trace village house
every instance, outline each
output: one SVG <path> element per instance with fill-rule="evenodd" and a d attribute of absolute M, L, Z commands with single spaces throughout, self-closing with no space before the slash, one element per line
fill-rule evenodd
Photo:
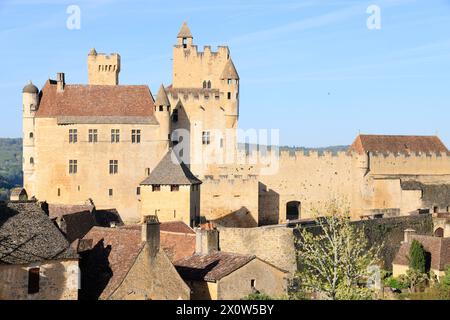
<path fill-rule="evenodd" d="M 427 253 L 427 258 L 429 265 L 429 269 L 439 278 L 443 277 L 448 266 L 450 268 L 450 237 L 445 238 L 443 237 L 423 235 L 417 235 L 413 229 L 406 229 L 404 239 L 393 261 L 393 276 L 396 277 L 406 273 L 409 268 L 409 251 L 413 240 L 416 240 L 423 245 L 424 249 Z"/>
<path fill-rule="evenodd" d="M 90 230 L 78 244 L 78 251 L 81 257 L 80 265 L 81 271 L 81 282 L 80 299 L 123 300 L 172 300 L 179 299 L 188 300 L 190 296 L 190 290 L 179 275 L 164 250 L 160 250 L 160 224 L 155 216 L 147 216 L 140 229 L 127 227 L 109 228 L 95 227 Z"/>
<path fill-rule="evenodd" d="M 276 297 L 287 293 L 288 272 L 281 269 L 253 255 L 249 255 L 226 252 L 219 251 L 219 235 L 217 230 L 213 229 L 202 229 L 198 228 L 196 231 L 196 250 L 195 254 L 174 262 L 175 267 L 191 289 L 192 297 L 193 300 L 232 300 L 241 299 L 253 293 L 262 293 Z"/>
<path fill-rule="evenodd" d="M 70 247 L 68 242 L 42 209 L 39 203 L 35 201 L 19 201 L 15 202 L 0 202 L 0 299 L 23 300 L 76 300 L 78 296 L 79 280 L 78 256 L 75 250 Z"/>

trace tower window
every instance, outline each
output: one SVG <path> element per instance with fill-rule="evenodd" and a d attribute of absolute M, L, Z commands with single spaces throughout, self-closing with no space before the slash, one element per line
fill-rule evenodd
<path fill-rule="evenodd" d="M 228 85 L 231 85 L 232 83 L 232 79 L 228 79 L 227 81 Z"/>
<path fill-rule="evenodd" d="M 30 159 L 30 165 L 34 165 L 34 159 L 32 156 Z"/>
<path fill-rule="evenodd" d="M 171 192 L 174 192 L 179 191 L 179 185 L 171 185 Z"/>
<path fill-rule="evenodd" d="M 231 97 L 231 92 L 228 92 L 227 95 L 227 97 L 230 101 Z"/>
<path fill-rule="evenodd" d="M 112 174 L 117 174 L 118 172 L 118 160 L 110 160 L 109 163 L 109 173 Z"/>
<path fill-rule="evenodd" d="M 33 132 L 30 132 L 29 134 L 29 138 L 32 139 L 34 138 Z"/>
<path fill-rule="evenodd" d="M 210 144 L 210 132 L 208 131 L 203 131 L 202 134 L 202 144 L 205 145 Z"/>
<path fill-rule="evenodd" d="M 28 294 L 34 294 L 39 292 L 40 288 L 39 283 L 40 285 L 40 268 L 30 268 L 28 271 Z"/>
<path fill-rule="evenodd" d="M 149 176 L 150 174 L 150 168 L 146 168 L 145 171 L 146 176 Z"/>
<path fill-rule="evenodd" d="M 172 122 L 177 122 L 178 120 L 178 109 L 174 109 L 172 115 Z"/>
<path fill-rule="evenodd" d="M 77 143 L 77 129 L 69 129 L 69 143 Z"/>
<path fill-rule="evenodd" d="M 69 174 L 76 174 L 77 172 L 77 160 L 69 160 Z"/>
<path fill-rule="evenodd" d="M 140 195 L 141 193 L 141 188 L 139 187 L 137 187 L 136 192 L 137 195 Z"/>
<path fill-rule="evenodd" d="M 160 105 L 159 107 L 159 111 L 164 111 L 164 106 Z"/>
<path fill-rule="evenodd" d="M 211 81 L 208 81 L 207 86 L 209 88 L 211 88 Z"/>
<path fill-rule="evenodd" d="M 135 129 L 137 130 L 132 130 L 132 143 L 140 143 L 141 139 L 141 130 L 139 129 Z"/>
<path fill-rule="evenodd" d="M 187 38 L 182 38 L 182 42 L 183 48 L 187 48 Z"/>
<path fill-rule="evenodd" d="M 203 81 L 203 89 L 206 89 L 207 85 L 206 81 Z"/>
<path fill-rule="evenodd" d="M 155 192 L 162 190 L 160 189 L 160 185 L 152 185 L 152 191 Z"/>
<path fill-rule="evenodd" d="M 97 129 L 89 129 L 88 134 L 88 139 L 89 143 L 96 143 L 98 140 L 98 133 Z"/>
<path fill-rule="evenodd" d="M 109 189 L 108 192 L 109 196 L 112 197 L 113 195 L 113 189 Z"/>
<path fill-rule="evenodd" d="M 120 130 L 118 129 L 111 129 L 111 143 L 118 143 L 120 140 Z"/>
<path fill-rule="evenodd" d="M 57 196 L 60 197 L 61 195 L 61 191 L 59 187 L 57 190 Z"/>

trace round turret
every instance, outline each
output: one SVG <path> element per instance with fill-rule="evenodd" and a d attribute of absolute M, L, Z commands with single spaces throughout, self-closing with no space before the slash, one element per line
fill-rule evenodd
<path fill-rule="evenodd" d="M 23 88 L 23 93 L 28 93 L 37 94 L 39 91 L 37 87 L 33 84 L 31 80 L 30 80 L 28 84 Z"/>

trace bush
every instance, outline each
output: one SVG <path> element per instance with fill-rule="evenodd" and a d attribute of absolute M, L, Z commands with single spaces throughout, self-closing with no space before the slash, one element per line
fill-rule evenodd
<path fill-rule="evenodd" d="M 407 289 L 409 286 L 408 284 L 403 277 L 395 278 L 393 276 L 389 276 L 391 277 L 386 278 L 384 282 L 385 286 L 392 287 L 390 288 L 401 290 Z"/>
<path fill-rule="evenodd" d="M 270 297 L 270 296 L 263 293 L 252 293 L 242 299 L 243 300 L 275 300 L 274 298 Z"/>
<path fill-rule="evenodd" d="M 411 244 L 410 250 L 409 253 L 409 265 L 410 269 L 414 270 L 420 273 L 425 273 L 426 271 L 426 253 L 422 244 L 416 240 L 414 239 Z"/>

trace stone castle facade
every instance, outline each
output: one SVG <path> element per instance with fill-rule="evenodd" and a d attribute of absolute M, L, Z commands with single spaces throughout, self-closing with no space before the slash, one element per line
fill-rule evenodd
<path fill-rule="evenodd" d="M 417 210 L 448 211 L 450 204 L 450 153 L 437 137 L 409 136 L 358 136 L 348 151 L 336 153 L 299 152 L 293 153 L 275 151 L 248 153 L 237 149 L 237 133 L 239 113 L 239 76 L 226 46 L 220 46 L 215 53 L 208 45 L 200 52 L 188 27 L 184 22 L 173 48 L 173 74 L 171 86 L 161 86 L 155 99 L 146 85 L 119 85 L 120 58 L 118 54 L 104 55 L 92 49 L 88 56 L 88 85 L 66 84 L 64 73 L 57 73 L 57 80 L 48 80 L 40 91 L 31 83 L 23 89 L 23 156 L 24 186 L 28 195 L 49 203 L 62 204 L 80 204 L 92 199 L 98 209 L 117 208 L 125 222 L 140 220 L 141 216 L 156 214 L 142 207 L 141 182 L 148 178 L 171 147 L 186 162 L 194 175 L 202 181 L 198 206 L 178 198 L 176 192 L 163 196 L 178 209 L 173 218 L 188 221 L 184 215 L 192 216 L 192 211 L 199 212 L 200 216 L 226 226 L 249 227 L 311 217 L 316 210 L 323 211 L 333 198 L 345 202 L 354 218 L 378 215 L 390 216 L 405 215 Z M 233 153 L 233 162 L 210 161 L 224 158 Z M 167 192 L 181 189 L 170 187 Z"/>

